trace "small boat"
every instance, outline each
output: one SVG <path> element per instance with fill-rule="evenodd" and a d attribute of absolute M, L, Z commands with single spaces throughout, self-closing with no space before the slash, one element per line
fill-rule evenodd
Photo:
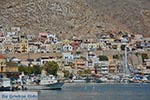
<path fill-rule="evenodd" d="M 12 91 L 16 88 L 15 87 L 14 88 L 12 83 L 11 85 L 11 82 L 9 78 L 1 78 L 0 81 L 0 91 Z"/>
<path fill-rule="evenodd" d="M 82 79 L 74 79 L 73 78 L 72 83 L 86 83 L 86 80 Z"/>

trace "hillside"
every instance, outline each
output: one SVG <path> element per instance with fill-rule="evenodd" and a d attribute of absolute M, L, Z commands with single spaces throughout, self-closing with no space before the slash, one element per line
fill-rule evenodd
<path fill-rule="evenodd" d="M 138 33 L 142 34 L 146 36 L 150 36 L 150 1 L 148 0 L 87 0 L 88 4 L 90 4 L 91 5 L 93 9 L 97 11 L 97 13 L 103 13 L 108 16 L 112 18 L 115 22 L 117 22 L 119 26 L 122 25 L 128 29 L 133 33 Z"/>
<path fill-rule="evenodd" d="M 55 33 L 61 37 L 69 37 L 76 34 L 76 35 L 80 35 L 94 37 L 96 33 L 97 34 L 106 33 L 117 32 L 121 30 L 133 33 L 138 33 L 142 34 L 146 36 L 150 36 L 150 1 L 148 0 L 0 0 L 0 28 L 2 28 L 5 30 L 9 30 L 10 27 L 12 27 L 16 26 L 21 27 L 22 31 L 27 33 L 28 34 L 36 34 L 39 32 L 44 32 Z"/>

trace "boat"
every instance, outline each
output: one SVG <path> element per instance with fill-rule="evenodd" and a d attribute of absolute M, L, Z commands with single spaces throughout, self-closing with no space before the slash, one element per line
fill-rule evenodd
<path fill-rule="evenodd" d="M 86 80 L 82 79 L 74 79 L 73 78 L 72 83 L 87 83 Z"/>
<path fill-rule="evenodd" d="M 38 77 L 37 76 L 33 82 L 33 79 L 27 80 L 26 86 L 24 86 L 28 89 L 26 90 L 61 90 L 64 84 L 64 82 L 60 82 L 62 81 L 56 79 L 53 75 L 48 75 L 50 76 L 39 77 L 41 78 Z"/>
<path fill-rule="evenodd" d="M 10 79 L 8 78 L 1 78 L 0 81 L 0 91 L 14 91 L 15 88 L 12 83 Z"/>

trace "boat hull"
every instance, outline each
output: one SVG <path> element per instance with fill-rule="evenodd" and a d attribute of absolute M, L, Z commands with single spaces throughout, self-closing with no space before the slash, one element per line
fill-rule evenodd
<path fill-rule="evenodd" d="M 32 85 L 28 85 L 26 86 L 28 90 L 61 90 L 64 84 L 63 82 L 59 82 L 59 83 L 46 84 Z"/>
<path fill-rule="evenodd" d="M 12 87 L 0 87 L 0 91 L 12 91 L 11 88 Z"/>

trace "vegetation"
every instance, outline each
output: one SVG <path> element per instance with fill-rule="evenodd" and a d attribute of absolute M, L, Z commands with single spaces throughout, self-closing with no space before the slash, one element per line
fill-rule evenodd
<path fill-rule="evenodd" d="M 33 72 L 33 68 L 32 67 L 24 66 L 19 66 L 18 69 L 20 73 L 23 72 L 26 74 L 32 74 Z"/>
<path fill-rule="evenodd" d="M 42 69 L 43 68 L 38 65 L 34 65 L 33 68 L 33 73 L 37 74 L 41 74 Z"/>
<path fill-rule="evenodd" d="M 113 59 L 119 59 L 120 58 L 119 55 L 113 55 Z"/>
<path fill-rule="evenodd" d="M 142 58 L 143 63 L 144 61 L 144 59 L 148 59 L 148 55 L 145 53 L 143 53 L 141 54 Z"/>
<path fill-rule="evenodd" d="M 91 73 L 90 69 L 87 69 L 83 71 L 78 71 L 78 74 L 81 76 L 86 76 L 87 74 L 91 74 Z"/>
<path fill-rule="evenodd" d="M 43 66 L 43 68 L 48 72 L 46 73 L 51 74 L 55 76 L 57 75 L 58 65 L 55 61 L 50 61 L 46 62 Z"/>
<path fill-rule="evenodd" d="M 40 74 L 42 69 L 43 68 L 38 65 L 34 65 L 33 67 L 25 66 L 19 66 L 18 68 L 19 72 L 24 72 L 26 74 L 34 74 L 32 73 L 36 74 Z"/>
<path fill-rule="evenodd" d="M 69 78 L 69 73 L 70 75 L 69 71 L 65 70 L 63 71 L 64 75 L 65 78 Z"/>
<path fill-rule="evenodd" d="M 101 56 L 98 56 L 100 61 L 108 61 L 108 57 L 104 55 L 99 55 Z"/>
<path fill-rule="evenodd" d="M 126 46 L 127 45 L 121 45 L 121 47 L 120 47 L 122 51 L 124 51 Z"/>
<path fill-rule="evenodd" d="M 65 78 L 69 78 L 72 79 L 73 78 L 73 74 L 68 71 L 69 70 L 65 70 L 63 71 L 64 75 Z"/>

